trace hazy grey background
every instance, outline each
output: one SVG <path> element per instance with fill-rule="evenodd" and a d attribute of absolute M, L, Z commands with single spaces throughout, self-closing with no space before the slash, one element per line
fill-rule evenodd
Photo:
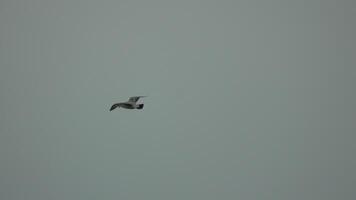
<path fill-rule="evenodd" d="M 351 0 L 215 0 L 121 0 L 1 0 L 0 5 L 0 132 L 0 200 L 140 200 L 214 200 L 218 199 L 265 200 L 316 200 L 355 199 L 356 165 L 356 132 L 355 57 L 356 53 L 355 2 Z M 133 95 L 150 95 L 144 101 L 146 105 L 143 111 L 122 110 L 108 111 L 112 103 L 124 100 Z"/>

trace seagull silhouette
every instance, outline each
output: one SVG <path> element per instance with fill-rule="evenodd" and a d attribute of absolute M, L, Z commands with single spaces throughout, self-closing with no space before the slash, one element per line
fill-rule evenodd
<path fill-rule="evenodd" d="M 124 102 L 116 103 L 111 106 L 110 111 L 111 111 L 117 108 L 117 107 L 121 107 L 127 109 L 143 109 L 144 105 L 145 104 L 137 104 L 137 102 L 140 98 L 147 97 L 145 96 L 132 96 L 134 97 L 130 97 L 128 101 Z"/>

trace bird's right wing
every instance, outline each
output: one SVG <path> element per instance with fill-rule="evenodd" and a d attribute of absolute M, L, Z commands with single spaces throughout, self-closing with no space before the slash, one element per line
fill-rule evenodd
<path fill-rule="evenodd" d="M 137 102 L 140 98 L 145 97 L 147 96 L 132 96 L 134 97 L 130 97 L 128 101 L 131 102 Z"/>

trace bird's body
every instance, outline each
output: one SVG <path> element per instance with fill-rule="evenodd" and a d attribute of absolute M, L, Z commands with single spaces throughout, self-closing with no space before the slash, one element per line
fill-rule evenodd
<path fill-rule="evenodd" d="M 114 110 L 115 108 L 120 107 L 127 109 L 143 109 L 144 105 L 145 104 L 137 104 L 137 102 L 140 98 L 147 97 L 145 96 L 133 96 L 135 97 L 130 97 L 128 101 L 124 102 L 116 103 L 111 106 L 110 111 Z"/>

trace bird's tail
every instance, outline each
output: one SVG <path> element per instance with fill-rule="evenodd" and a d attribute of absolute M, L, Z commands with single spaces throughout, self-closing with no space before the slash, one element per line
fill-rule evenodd
<path fill-rule="evenodd" d="M 137 108 L 138 109 L 143 109 L 144 105 L 145 104 L 139 104 Z"/>

